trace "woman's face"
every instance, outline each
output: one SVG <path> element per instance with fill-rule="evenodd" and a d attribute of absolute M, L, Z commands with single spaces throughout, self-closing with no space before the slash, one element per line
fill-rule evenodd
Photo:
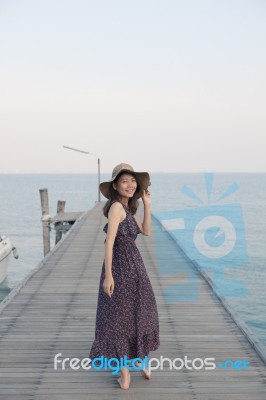
<path fill-rule="evenodd" d="M 137 188 L 137 182 L 134 176 L 130 174 L 126 173 L 123 173 L 119 178 L 117 182 L 113 184 L 113 186 L 118 192 L 122 197 L 131 198 L 134 194 Z"/>

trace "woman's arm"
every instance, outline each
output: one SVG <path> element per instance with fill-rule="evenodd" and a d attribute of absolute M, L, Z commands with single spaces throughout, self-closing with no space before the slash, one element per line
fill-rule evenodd
<path fill-rule="evenodd" d="M 144 215 L 143 222 L 139 221 L 135 216 L 135 219 L 140 229 L 141 233 L 147 236 L 151 234 L 151 203 L 150 192 L 145 190 L 144 189 L 142 198 L 144 206 Z"/>
<path fill-rule="evenodd" d="M 112 266 L 113 246 L 116 235 L 117 234 L 118 226 L 121 221 L 124 217 L 125 212 L 122 205 L 118 202 L 114 202 L 110 208 L 108 215 L 108 228 L 105 245 L 105 271 L 106 275 L 111 274 L 112 270 Z"/>
<path fill-rule="evenodd" d="M 114 282 L 112 274 L 113 245 L 117 232 L 119 223 L 122 221 L 125 216 L 125 212 L 122 205 L 118 202 L 115 202 L 110 208 L 108 215 L 108 228 L 105 245 L 105 279 L 103 283 L 104 291 L 107 295 L 108 294 L 110 298 L 114 289 Z"/>

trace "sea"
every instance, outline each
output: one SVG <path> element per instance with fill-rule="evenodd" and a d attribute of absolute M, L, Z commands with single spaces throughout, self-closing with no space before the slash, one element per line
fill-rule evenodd
<path fill-rule="evenodd" d="M 186 219 L 190 219 L 190 229 L 193 225 L 193 218 L 199 223 L 201 218 L 204 219 L 206 233 L 205 240 L 203 235 L 200 240 L 220 248 L 226 240 L 226 228 L 235 233 L 235 242 L 239 245 L 231 265 L 227 263 L 224 267 L 229 275 L 246 290 L 241 294 L 235 287 L 235 293 L 224 294 L 230 307 L 250 329 L 266 350 L 266 173 L 224 173 L 200 172 L 198 173 L 151 173 L 151 183 L 149 190 L 151 194 L 152 204 L 151 208 L 154 215 L 164 215 L 164 219 L 169 219 L 170 211 L 173 215 L 183 216 L 184 224 L 178 231 L 177 242 L 193 234 L 193 228 L 186 232 Z M 19 258 L 10 257 L 7 279 L 0 285 L 0 302 L 30 273 L 43 258 L 43 245 L 41 215 L 40 189 L 48 188 L 49 211 L 52 216 L 56 215 L 57 201 L 62 200 L 66 201 L 65 211 L 87 211 L 93 207 L 98 198 L 98 174 L 17 174 L 0 174 L 0 234 L 9 237 L 19 253 Z M 217 207 L 227 224 L 213 232 L 211 225 L 213 221 L 207 218 L 213 206 Z M 187 247 L 183 246 L 190 257 L 195 257 L 195 241 L 187 239 Z M 53 248 L 55 241 L 55 231 L 51 230 L 51 243 Z M 110 179 L 110 174 L 101 174 L 101 181 Z M 221 247 L 226 251 L 234 251 L 231 238 L 231 248 Z M 211 273 L 209 268 L 206 273 Z"/>

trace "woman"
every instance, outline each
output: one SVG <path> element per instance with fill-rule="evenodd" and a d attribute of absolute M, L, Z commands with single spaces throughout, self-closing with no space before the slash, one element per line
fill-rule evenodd
<path fill-rule="evenodd" d="M 100 184 L 101 193 L 108 199 L 103 209 L 104 215 L 109 219 L 103 230 L 107 233 L 105 244 L 105 256 L 100 279 L 96 320 L 95 338 L 89 355 L 91 359 L 103 356 L 109 359 L 113 357 L 119 359 L 125 356 L 130 360 L 137 358 L 143 359 L 149 352 L 158 349 L 160 344 L 159 337 L 159 320 L 155 296 L 143 261 L 135 242 L 137 234 L 151 235 L 151 197 L 148 188 L 150 178 L 148 172 L 135 172 L 129 164 L 122 163 L 115 167 L 110 180 Z M 117 380 L 122 389 L 128 389 L 130 384 L 130 371 L 124 366 L 121 370 L 121 377 Z M 144 218 L 142 223 L 135 216 L 140 196 L 144 205 Z M 146 380 L 151 378 L 147 370 L 142 369 L 141 373 Z M 142 363 L 136 363 L 136 367 L 141 367 Z"/>

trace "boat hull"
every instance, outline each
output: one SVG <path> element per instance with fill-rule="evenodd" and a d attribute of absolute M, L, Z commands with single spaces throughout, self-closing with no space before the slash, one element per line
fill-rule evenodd
<path fill-rule="evenodd" d="M 7 275 L 8 265 L 9 260 L 13 247 L 12 243 L 11 243 L 10 239 L 4 236 L 1 236 L 0 239 L 0 284 L 4 281 Z"/>

